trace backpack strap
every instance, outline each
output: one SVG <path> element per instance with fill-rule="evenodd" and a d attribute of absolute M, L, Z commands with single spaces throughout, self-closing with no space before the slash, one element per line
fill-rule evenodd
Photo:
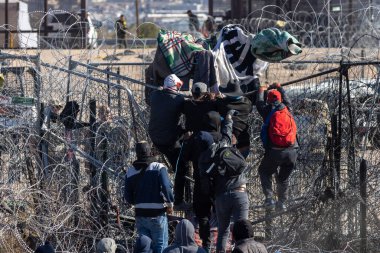
<path fill-rule="evenodd" d="M 277 106 L 273 108 L 270 112 L 266 118 L 264 122 L 264 125 L 269 126 L 270 120 L 273 115 L 277 110 L 278 112 L 278 106 Z"/>
<path fill-rule="evenodd" d="M 269 137 L 268 134 L 268 130 L 270 122 L 270 120 L 274 113 L 280 109 L 281 104 L 276 106 L 270 111 L 270 112 L 266 118 L 265 117 L 264 123 L 262 126 L 260 136 L 264 146 L 264 148 L 267 148 L 268 146 L 268 141 Z"/>

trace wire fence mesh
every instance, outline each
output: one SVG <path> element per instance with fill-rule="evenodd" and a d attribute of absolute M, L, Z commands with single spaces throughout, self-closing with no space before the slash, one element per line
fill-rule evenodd
<path fill-rule="evenodd" d="M 148 139 L 146 131 L 149 117 L 149 108 L 145 103 L 145 87 L 140 83 L 145 82 L 146 59 L 152 54 L 137 44 L 135 53 L 141 55 L 141 63 L 117 62 L 116 57 L 124 57 L 124 51 L 96 49 L 72 51 L 60 50 L 73 47 L 57 41 L 42 42 L 51 48 L 50 55 L 43 60 L 37 55 L 1 53 L 2 65 L 1 69 L 5 82 L 0 102 L 0 169 L 0 252 L 32 252 L 36 245 L 47 239 L 51 240 L 60 252 L 93 252 L 95 243 L 102 237 L 114 237 L 118 243 L 121 252 L 130 252 L 136 236 L 133 225 L 134 210 L 123 202 L 123 179 L 126 169 L 135 158 L 133 147 L 137 140 Z M 294 114 L 298 125 L 300 146 L 296 169 L 290 177 L 290 208 L 284 213 L 267 213 L 262 206 L 263 197 L 257 170 L 264 153 L 259 136 L 262 121 L 254 108 L 251 118 L 251 153 L 248 159 L 250 166 L 248 189 L 250 202 L 250 218 L 255 225 L 255 235 L 264 238 L 270 253 L 279 249 L 283 252 L 354 252 L 362 249 L 360 229 L 365 225 L 369 236 L 366 245 L 369 252 L 376 252 L 379 242 L 380 213 L 378 181 L 380 134 L 378 125 L 380 120 L 378 49 L 373 49 L 378 43 L 375 27 L 365 20 L 358 25 L 344 26 L 344 19 L 329 28 L 322 16 L 311 17 L 301 12 L 281 15 L 289 25 L 289 31 L 299 36 L 304 44 L 311 47 L 305 49 L 306 53 L 289 61 L 271 64 L 261 78 L 262 82 L 281 81 L 293 102 Z M 81 123 L 69 130 L 53 116 L 68 101 L 77 101 L 79 106 L 78 118 Z M 274 25 L 277 19 L 251 18 L 246 29 L 253 32 Z M 367 199 L 359 189 L 364 183 L 367 188 Z M 326 34 L 330 32 L 330 48 L 314 48 L 328 45 Z M 90 61 L 91 55 L 98 55 L 101 59 Z M 354 49 L 332 49 L 347 45 Z M 363 213 L 369 214 L 363 224 Z M 68 31 L 64 27 L 60 33 L 64 34 Z M 361 178 L 366 168 L 366 179 Z M 365 167 L 362 158 L 368 162 Z"/>

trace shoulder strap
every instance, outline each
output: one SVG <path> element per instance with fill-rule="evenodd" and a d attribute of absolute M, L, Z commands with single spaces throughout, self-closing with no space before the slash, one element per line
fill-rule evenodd
<path fill-rule="evenodd" d="M 278 106 L 277 106 L 273 108 L 266 118 L 264 122 L 265 125 L 269 126 L 270 120 L 273 114 L 277 111 L 278 111 Z"/>

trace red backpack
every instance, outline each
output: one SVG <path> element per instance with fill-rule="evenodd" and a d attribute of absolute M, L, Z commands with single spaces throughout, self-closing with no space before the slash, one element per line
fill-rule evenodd
<path fill-rule="evenodd" d="M 288 147 L 295 144 L 296 140 L 297 128 L 295 121 L 292 114 L 289 111 L 287 107 L 280 110 L 276 110 L 271 117 L 269 123 L 268 132 L 269 138 L 272 144 L 277 147 Z"/>

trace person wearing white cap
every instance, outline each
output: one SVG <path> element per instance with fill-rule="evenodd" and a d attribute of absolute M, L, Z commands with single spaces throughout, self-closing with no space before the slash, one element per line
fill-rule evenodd
<path fill-rule="evenodd" d="M 178 141 L 179 137 L 184 133 L 184 130 L 180 124 L 180 118 L 184 103 L 184 96 L 178 93 L 183 83 L 174 73 L 165 78 L 164 82 L 164 86 L 162 90 L 156 90 L 151 93 L 150 98 L 150 116 L 148 132 L 153 143 L 157 149 L 167 157 L 173 171 L 176 171 L 176 167 L 187 166 L 187 165 L 181 162 L 177 162 L 180 152 L 180 145 Z M 175 185 L 185 185 L 185 176 L 177 175 L 175 179 Z M 174 205 L 182 201 L 180 196 L 176 195 Z"/>
<path fill-rule="evenodd" d="M 117 245 L 114 239 L 110 238 L 102 238 L 97 244 L 96 249 L 96 253 L 115 253 L 117 248 Z"/>

